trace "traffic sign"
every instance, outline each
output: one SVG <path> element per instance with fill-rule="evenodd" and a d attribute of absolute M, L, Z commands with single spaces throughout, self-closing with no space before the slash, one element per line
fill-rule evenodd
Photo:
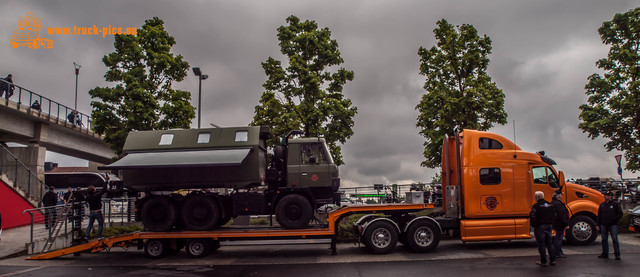
<path fill-rule="evenodd" d="M 615 158 L 618 165 L 619 166 L 621 165 L 621 161 L 622 155 L 616 155 Z"/>

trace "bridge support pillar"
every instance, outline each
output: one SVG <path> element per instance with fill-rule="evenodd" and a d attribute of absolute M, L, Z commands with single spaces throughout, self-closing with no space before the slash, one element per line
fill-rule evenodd
<path fill-rule="evenodd" d="M 37 175 L 38 179 L 44 181 L 44 165 L 46 153 L 46 148 L 41 146 L 36 143 L 28 143 L 27 147 L 9 147 L 9 150 L 27 167 L 35 174 Z"/>

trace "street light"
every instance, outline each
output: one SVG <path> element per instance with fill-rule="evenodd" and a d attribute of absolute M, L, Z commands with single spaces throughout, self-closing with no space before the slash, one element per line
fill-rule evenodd
<path fill-rule="evenodd" d="M 75 93 L 74 110 L 75 111 L 77 111 L 77 97 L 78 79 L 79 71 L 81 67 L 82 66 L 78 64 L 74 62 L 73 62 L 75 70 L 76 80 Z"/>
<path fill-rule="evenodd" d="M 199 84 L 198 103 L 198 108 L 197 106 L 198 112 L 198 129 L 200 129 L 201 123 L 201 81 L 207 79 L 208 77 L 208 75 L 202 73 L 199 67 L 194 67 L 192 68 L 195 75 L 198 76 L 199 80 Z"/>

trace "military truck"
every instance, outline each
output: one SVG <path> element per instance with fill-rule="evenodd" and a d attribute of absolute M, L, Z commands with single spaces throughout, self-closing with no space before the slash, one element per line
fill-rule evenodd
<path fill-rule="evenodd" d="M 275 215 L 278 223 L 283 227 L 290 229 L 304 228 L 311 220 L 315 209 L 323 205 L 340 202 L 338 167 L 333 162 L 324 138 L 290 138 L 303 132 L 293 131 L 283 136 L 281 145 L 275 147 L 271 156 L 267 152 L 267 140 L 273 138 L 272 128 L 265 126 L 200 129 L 184 129 L 153 131 L 133 131 L 129 133 L 123 148 L 125 155 L 119 160 L 100 169 L 120 170 L 124 185 L 130 192 L 142 196 L 136 203 L 136 219 L 142 221 L 145 228 L 151 231 L 167 231 L 175 228 L 198 231 L 209 230 L 227 223 L 231 218 L 241 215 Z"/>

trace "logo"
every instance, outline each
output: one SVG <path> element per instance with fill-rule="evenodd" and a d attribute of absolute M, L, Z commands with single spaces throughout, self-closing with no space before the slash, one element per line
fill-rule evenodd
<path fill-rule="evenodd" d="M 496 209 L 499 203 L 496 197 L 490 196 L 492 197 L 486 197 L 484 203 L 488 210 L 492 211 Z"/>
<path fill-rule="evenodd" d="M 19 16 L 18 24 L 11 37 L 10 43 L 13 48 L 17 48 L 21 46 L 28 46 L 29 48 L 36 49 L 40 48 L 42 45 L 46 49 L 52 48 L 54 43 L 52 40 L 42 37 L 42 19 L 35 17 L 35 14 L 26 13 L 26 16 Z"/>
<path fill-rule="evenodd" d="M 313 174 L 311 178 L 312 181 L 316 182 L 319 178 L 316 174 Z"/>

